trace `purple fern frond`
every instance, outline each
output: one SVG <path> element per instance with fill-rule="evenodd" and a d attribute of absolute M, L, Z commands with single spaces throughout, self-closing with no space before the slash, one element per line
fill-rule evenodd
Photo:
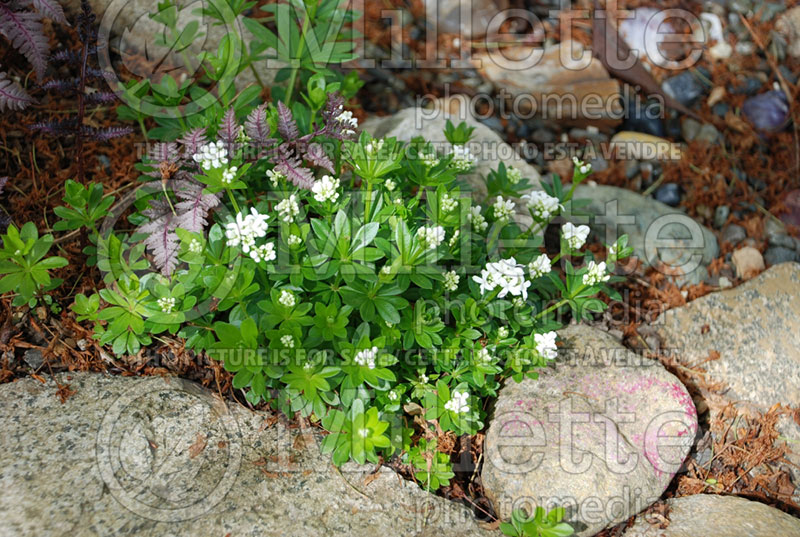
<path fill-rule="evenodd" d="M 277 106 L 278 114 L 278 122 L 277 127 L 278 131 L 285 141 L 295 141 L 299 136 L 299 130 L 290 110 L 283 103 L 279 101 Z"/>
<path fill-rule="evenodd" d="M 275 155 L 275 159 L 276 163 L 275 170 L 285 175 L 289 181 L 301 188 L 310 189 L 314 182 L 314 177 L 310 169 L 302 167 L 300 160 L 294 155 L 293 151 L 284 144 L 279 149 Z"/>
<path fill-rule="evenodd" d="M 176 221 L 176 227 L 197 233 L 202 233 L 207 225 L 207 217 L 212 210 L 219 205 L 221 194 L 209 194 L 203 192 L 205 186 L 196 182 L 182 181 L 179 187 L 173 187 L 177 196 L 181 201 L 175 204 L 175 208 L 178 215 Z"/>
<path fill-rule="evenodd" d="M 80 79 L 53 79 L 47 81 L 40 86 L 45 91 L 55 90 L 63 93 L 75 91 L 79 88 L 80 83 Z"/>
<path fill-rule="evenodd" d="M 238 135 L 238 126 L 233 108 L 229 108 L 224 114 L 219 126 L 217 134 L 218 138 L 227 145 L 231 145 L 234 144 Z"/>
<path fill-rule="evenodd" d="M 138 232 L 148 234 L 144 241 L 147 249 L 153 256 L 154 262 L 164 276 L 168 276 L 172 273 L 177 265 L 177 259 L 179 239 L 175 231 L 175 223 L 176 217 L 167 201 L 163 200 L 150 200 L 150 207 L 142 212 L 150 220 L 137 228 Z"/>
<path fill-rule="evenodd" d="M 127 135 L 133 133 L 135 130 L 131 127 L 118 127 L 96 128 L 85 125 L 81 127 L 81 132 L 86 138 L 98 141 L 107 141 L 111 139 Z"/>
<path fill-rule="evenodd" d="M 111 104 L 117 101 L 118 98 L 116 94 L 110 92 L 97 91 L 90 93 L 85 95 L 85 102 L 92 104 Z"/>
<path fill-rule="evenodd" d="M 22 110 L 32 102 L 32 98 L 25 92 L 25 90 L 14 81 L 8 78 L 6 72 L 0 72 L 0 112 L 4 112 L 6 109 L 13 110 Z"/>
<path fill-rule="evenodd" d="M 316 166 L 324 168 L 330 172 L 335 174 L 334 164 L 325 152 L 323 147 L 318 143 L 310 143 L 306 149 L 305 154 L 306 159 Z"/>
<path fill-rule="evenodd" d="M 257 144 L 262 147 L 269 145 L 276 141 L 270 137 L 270 128 L 266 120 L 266 104 L 262 104 L 252 111 L 248 115 L 244 124 L 245 132 L 250 138 L 254 144 Z"/>
<path fill-rule="evenodd" d="M 66 19 L 63 9 L 60 4 L 52 0 L 30 0 L 35 9 L 40 12 L 43 16 L 51 19 L 56 22 L 69 26 L 69 24 Z"/>
<path fill-rule="evenodd" d="M 10 40 L 14 48 L 18 49 L 20 53 L 24 55 L 33 66 L 39 79 L 43 78 L 47 64 L 49 46 L 48 39 L 44 34 L 40 15 L 37 13 L 24 11 L 16 12 L 11 9 L 9 4 L 0 2 L 0 33 Z"/>
<path fill-rule="evenodd" d="M 46 133 L 51 135 L 58 136 L 74 134 L 77 130 L 78 123 L 76 119 L 73 118 L 56 121 L 48 121 L 38 122 L 27 126 L 29 129 Z"/>
<path fill-rule="evenodd" d="M 201 127 L 202 128 L 196 128 L 188 132 L 182 137 L 177 140 L 184 148 L 184 154 L 185 158 L 190 159 L 194 154 L 198 152 L 200 148 L 207 143 L 206 133 L 206 129 Z"/>

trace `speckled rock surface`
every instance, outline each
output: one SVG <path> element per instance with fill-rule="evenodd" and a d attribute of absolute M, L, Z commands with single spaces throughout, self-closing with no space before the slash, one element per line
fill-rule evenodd
<path fill-rule="evenodd" d="M 585 210 L 595 216 L 587 223 L 604 243 L 611 244 L 623 233 L 629 236 L 629 246 L 634 247 L 634 254 L 650 266 L 657 266 L 659 261 L 665 266 L 665 273 L 677 275 L 675 279 L 678 284 L 696 284 L 704 280 L 708 275 L 706 267 L 719 253 L 718 243 L 713 233 L 680 210 L 626 189 L 610 186 L 582 184 L 575 189 L 574 198 L 592 200 Z M 585 218 L 570 217 L 575 223 L 586 223 Z"/>
<path fill-rule="evenodd" d="M 469 511 L 462 506 L 431 495 L 385 468 L 369 478 L 372 467 L 345 465 L 340 472 L 332 467 L 328 456 L 319 455 L 315 433 L 264 420 L 269 416 L 226 404 L 196 384 L 176 379 L 111 377 L 92 374 L 58 375 L 58 380 L 77 392 L 62 405 L 51 379 L 45 386 L 31 378 L 0 386 L 0 489 L 0 535 L 20 537 L 136 535 L 140 537 L 227 536 L 364 536 L 389 535 L 442 536 L 487 536 L 497 534 L 481 529 Z"/>
<path fill-rule="evenodd" d="M 542 372 L 539 379 L 507 383 L 500 393 L 486 438 L 482 476 L 484 486 L 497 511 L 507 518 L 513 509 L 557 503 L 568 509 L 568 518 L 580 536 L 590 536 L 639 512 L 658 499 L 689 452 L 697 427 L 696 410 L 684 386 L 658 363 L 629 351 L 607 333 L 582 325 L 566 327 L 560 334 L 564 342 L 555 367 Z"/>
<path fill-rule="evenodd" d="M 794 537 L 800 536 L 800 520 L 769 506 L 739 497 L 700 494 L 668 500 L 669 511 L 667 517 L 670 522 L 667 528 L 661 528 L 657 521 L 651 525 L 644 516 L 637 517 L 635 524 L 623 533 L 624 537 Z"/>
<path fill-rule="evenodd" d="M 757 277 L 733 289 L 713 293 L 692 301 L 688 305 L 665 312 L 654 323 L 666 349 L 684 364 L 696 364 L 706 360 L 712 350 L 720 353 L 719 359 L 703 363 L 712 382 L 724 382 L 730 389 L 725 395 L 729 400 L 750 402 L 765 410 L 778 403 L 800 406 L 800 263 L 786 263 L 772 267 Z"/>
<path fill-rule="evenodd" d="M 513 166 L 522 172 L 522 176 L 528 178 L 531 184 L 538 188 L 540 176 L 537 170 L 516 153 L 514 149 L 503 141 L 497 133 L 468 114 L 458 117 L 440 110 L 429 110 L 418 108 L 408 108 L 388 117 L 373 117 L 363 123 L 361 128 L 375 137 L 395 137 L 400 140 L 408 141 L 417 136 L 421 136 L 432 144 L 442 153 L 448 151 L 451 146 L 446 140 L 443 133 L 448 118 L 456 125 L 463 120 L 476 129 L 468 146 L 472 154 L 478 158 L 477 166 L 473 172 L 463 177 L 473 190 L 473 198 L 482 202 L 486 196 L 485 177 L 502 162 L 507 166 Z M 531 223 L 527 208 L 517 199 L 517 208 L 520 222 Z"/>

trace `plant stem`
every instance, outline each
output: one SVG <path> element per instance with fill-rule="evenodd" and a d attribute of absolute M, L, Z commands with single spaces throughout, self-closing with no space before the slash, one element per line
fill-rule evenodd
<path fill-rule="evenodd" d="M 310 18 L 306 12 L 304 19 L 300 36 L 300 41 L 298 46 L 297 65 L 293 66 L 288 85 L 286 96 L 283 103 L 288 107 L 290 107 L 298 74 L 300 67 L 300 63 L 305 47 L 305 40 L 310 22 Z"/>
<path fill-rule="evenodd" d="M 233 191 L 230 189 L 226 189 L 227 192 L 230 200 L 237 214 L 240 212 L 238 205 L 233 194 Z"/>
<path fill-rule="evenodd" d="M 541 317 L 555 310 L 568 303 L 568 299 L 563 299 L 557 303 L 552 305 L 535 316 L 534 315 L 533 320 L 539 319 Z"/>
<path fill-rule="evenodd" d="M 370 217 L 370 213 L 372 192 L 372 182 L 367 181 L 367 186 L 365 202 L 365 215 L 364 213 L 365 224 L 371 221 Z"/>

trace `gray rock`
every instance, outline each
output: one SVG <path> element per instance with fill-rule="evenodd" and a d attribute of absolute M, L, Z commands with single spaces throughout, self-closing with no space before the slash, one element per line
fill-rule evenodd
<path fill-rule="evenodd" d="M 684 140 L 688 142 L 695 140 L 702 126 L 700 122 L 694 119 L 690 118 L 685 118 L 681 124 L 681 134 Z"/>
<path fill-rule="evenodd" d="M 522 172 L 522 176 L 529 179 L 536 189 L 540 189 L 540 174 L 533 166 L 529 164 L 493 130 L 479 122 L 469 114 L 461 114 L 451 115 L 440 110 L 429 110 L 418 108 L 409 108 L 387 117 L 373 117 L 362 123 L 362 129 L 370 133 L 375 137 L 395 137 L 400 140 L 408 141 L 417 136 L 421 136 L 434 145 L 442 153 L 450 150 L 451 145 L 445 138 L 443 133 L 447 119 L 451 119 L 455 124 L 465 121 L 476 129 L 468 146 L 470 150 L 478 159 L 478 164 L 473 172 L 463 177 L 472 189 L 473 199 L 482 203 L 486 197 L 485 177 L 502 162 L 507 166 L 513 166 Z M 531 220 L 527 210 L 520 200 L 516 200 L 520 222 L 529 224 Z"/>
<path fill-rule="evenodd" d="M 442 32 L 458 34 L 461 39 L 466 39 L 485 35 L 488 27 L 493 18 L 503 9 L 508 7 L 507 1 L 479 0 L 470 1 L 456 0 L 426 0 L 425 4 L 432 4 L 436 7 L 425 6 L 429 9 L 438 8 L 438 16 L 435 21 Z M 462 21 L 461 10 L 466 5 L 466 14 L 470 16 Z"/>
<path fill-rule="evenodd" d="M 687 455 L 697 430 L 696 411 L 691 398 L 682 384 L 659 363 L 629 351 L 607 333 L 584 325 L 572 325 L 560 332 L 565 344 L 554 367 L 543 370 L 538 380 L 510 381 L 501 390 L 486 437 L 482 480 L 486 493 L 501 517 L 508 517 L 513 508 L 560 505 L 568 510 L 567 518 L 579 536 L 590 536 L 639 512 L 658 499 Z"/>
<path fill-rule="evenodd" d="M 800 406 L 800 263 L 785 263 L 768 269 L 760 275 L 733 289 L 710 294 L 697 299 L 685 306 L 664 312 L 653 324 L 668 350 L 684 365 L 703 363 L 708 372 L 706 380 L 723 383 L 729 387 L 726 397 L 732 400 L 752 403 L 763 411 L 778 403 Z M 707 360 L 712 350 L 720 353 L 719 359 Z"/>
<path fill-rule="evenodd" d="M 652 525 L 645 515 L 637 517 L 633 525 L 623 533 L 624 537 L 757 537 L 800 536 L 800 520 L 769 506 L 739 497 L 703 494 L 693 495 L 667 500 L 669 525 L 665 528 L 661 528 L 661 520 L 653 520 Z"/>
<path fill-rule="evenodd" d="M 765 262 L 769 265 L 777 265 L 784 263 L 798 261 L 798 253 L 787 248 L 776 246 L 768 248 L 764 255 Z"/>
<path fill-rule="evenodd" d="M 26 364 L 32 368 L 32 369 L 37 370 L 44 364 L 44 360 L 43 355 L 41 351 L 37 349 L 29 349 L 24 353 L 23 358 Z"/>
<path fill-rule="evenodd" d="M 716 143 L 720 136 L 720 134 L 716 127 L 710 124 L 703 124 L 700 130 L 695 137 L 694 140 L 700 142 L 710 144 Z"/>
<path fill-rule="evenodd" d="M 0 423 L 3 433 L 0 443 L 0 487 L 8 493 L 0 496 L 0 536 L 64 536 L 85 537 L 120 535 L 189 537 L 199 535 L 250 537 L 270 535 L 301 536 L 313 535 L 356 536 L 394 535 L 437 536 L 490 536 L 464 507 L 432 495 L 383 467 L 370 477 L 373 466 L 346 465 L 338 472 L 318 449 L 319 437 L 312 429 L 289 429 L 281 422 L 266 421 L 269 416 L 228 404 L 198 385 L 175 378 L 128 378 L 76 373 L 57 376 L 58 381 L 76 391 L 62 405 L 52 379 L 45 385 L 31 378 L 0 386 Z"/>
<path fill-rule="evenodd" d="M 746 231 L 743 227 L 736 224 L 731 224 L 722 231 L 721 240 L 723 243 L 727 242 L 735 246 L 740 242 L 745 239 L 747 235 Z"/>
<path fill-rule="evenodd" d="M 634 248 L 634 254 L 650 266 L 664 265 L 668 273 L 676 275 L 676 281 L 680 284 L 688 283 L 695 284 L 707 278 L 706 266 L 718 255 L 719 249 L 716 239 L 712 232 L 699 224 L 680 210 L 628 190 L 616 187 L 584 184 L 576 188 L 574 198 L 592 200 L 585 209 L 594 216 L 588 224 L 604 243 L 612 244 L 622 234 L 629 234 L 629 245 Z M 568 217 L 576 223 L 587 223 L 586 218 Z"/>
<path fill-rule="evenodd" d="M 714 212 L 714 219 L 713 223 L 714 227 L 718 229 L 724 226 L 730 214 L 730 210 L 729 206 L 723 205 L 717 207 Z"/>
<path fill-rule="evenodd" d="M 689 71 L 685 71 L 680 74 L 671 77 L 664 81 L 662 85 L 663 90 L 669 95 L 686 106 L 693 106 L 705 92 L 705 88 L 701 82 Z"/>
<path fill-rule="evenodd" d="M 772 246 L 780 247 L 792 250 L 794 250 L 796 245 L 796 239 L 788 235 L 782 234 L 775 234 L 768 237 L 768 243 Z"/>

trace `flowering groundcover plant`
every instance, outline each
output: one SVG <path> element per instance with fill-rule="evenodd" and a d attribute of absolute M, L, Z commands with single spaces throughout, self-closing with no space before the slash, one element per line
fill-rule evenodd
<path fill-rule="evenodd" d="M 327 429 L 322 448 L 338 466 L 349 460 L 378 462 L 396 456 L 417 470 L 414 476 L 430 490 L 447 483 L 453 475 L 447 455 L 435 452 L 440 434 L 475 434 L 485 426 L 487 398 L 495 397 L 504 381 L 537 377 L 537 370 L 556 357 L 556 313 L 568 307 L 577 318 L 586 318 L 605 308 L 597 293 L 616 294 L 608 287 L 614 262 L 630 254 L 624 239 L 610 246 L 608 260 L 599 263 L 581 251 L 590 229 L 564 223 L 559 254 L 549 258 L 542 250 L 543 230 L 559 213 L 576 205 L 557 179 L 543 191 L 534 191 L 519 170 L 502 165 L 488 177 L 489 207 L 474 205 L 467 185 L 460 178 L 476 165 L 468 145 L 472 128 L 449 123 L 444 133 L 452 149 L 444 155 L 420 137 L 408 143 L 356 134 L 357 121 L 334 93 L 323 106 L 298 115 L 282 104 L 257 107 L 242 119 L 229 109 L 218 122 L 186 133 L 179 141 L 158 145 L 141 167 L 148 182 L 140 191 L 131 220 L 139 228 L 132 234 L 93 235 L 99 264 L 109 275 L 107 288 L 89 297 L 80 294 L 72 308 L 82 320 L 95 320 L 96 337 L 119 353 L 134 353 L 164 331 L 185 337 L 187 346 L 221 360 L 251 404 L 266 402 L 290 416 L 298 414 Z M 524 230 L 514 219 L 520 197 L 534 224 Z M 578 162 L 573 180 L 575 186 L 590 173 L 589 167 Z M 579 269 L 572 262 L 588 257 Z"/>

